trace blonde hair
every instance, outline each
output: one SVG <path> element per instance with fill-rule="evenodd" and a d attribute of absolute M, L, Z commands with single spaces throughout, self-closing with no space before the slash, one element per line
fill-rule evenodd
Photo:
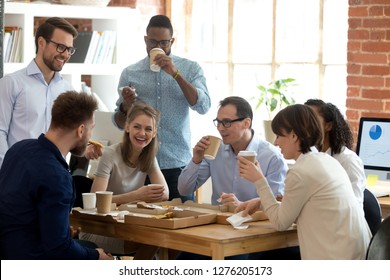
<path fill-rule="evenodd" d="M 154 129 L 157 134 L 157 130 L 157 129 L 160 118 L 160 112 L 151 106 L 141 101 L 137 101 L 139 102 L 134 103 L 127 113 L 126 124 L 130 124 L 136 117 L 140 115 L 144 115 L 148 116 L 152 118 L 154 122 Z M 138 164 L 139 167 L 142 172 L 147 172 L 152 166 L 158 150 L 158 144 L 157 135 L 156 135 L 146 147 L 142 151 L 139 157 Z M 134 167 L 130 160 L 130 157 L 133 152 L 133 148 L 130 142 L 129 136 L 129 132 L 125 131 L 123 137 L 121 144 L 121 150 L 122 158 L 127 166 Z"/>

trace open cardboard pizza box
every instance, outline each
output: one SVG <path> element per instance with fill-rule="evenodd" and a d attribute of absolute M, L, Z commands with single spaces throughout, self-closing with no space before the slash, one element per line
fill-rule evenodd
<path fill-rule="evenodd" d="M 173 199 L 172 201 L 168 201 L 157 203 L 148 203 L 142 202 L 120 205 L 117 210 L 124 211 L 129 211 L 129 214 L 125 215 L 125 222 L 157 227 L 175 229 L 212 223 L 229 224 L 226 220 L 229 217 L 234 214 L 234 206 L 221 205 L 199 204 L 192 201 L 187 201 L 183 204 L 180 199 Z M 266 220 L 267 218 L 262 211 L 258 211 L 252 215 L 253 221 Z M 174 214 L 172 218 L 163 218 L 160 216 L 169 212 Z"/>
<path fill-rule="evenodd" d="M 217 218 L 217 214 L 192 211 L 188 210 L 167 210 L 166 214 L 148 214 L 142 213 L 130 212 L 124 216 L 125 223 L 141 225 L 161 228 L 172 229 L 177 229 L 208 224 L 215 223 Z"/>
<path fill-rule="evenodd" d="M 174 199 L 171 201 L 160 202 L 161 205 L 173 205 L 180 208 L 188 210 L 192 210 L 201 212 L 212 213 L 217 213 L 217 219 L 216 223 L 221 224 L 229 224 L 229 222 L 225 220 L 236 213 L 234 213 L 236 207 L 233 205 L 221 205 L 201 204 L 194 202 L 190 200 L 182 203 L 180 199 Z M 256 221 L 267 220 L 268 218 L 263 211 L 259 210 L 251 215 L 252 221 Z"/>
<path fill-rule="evenodd" d="M 121 211 L 114 210 L 106 214 L 100 214 L 96 212 L 96 209 L 89 210 L 85 210 L 79 207 L 77 207 L 72 209 L 72 214 L 76 217 L 85 217 L 87 214 L 89 219 L 91 219 L 101 221 L 114 222 L 118 222 L 119 218 L 118 215 Z"/>

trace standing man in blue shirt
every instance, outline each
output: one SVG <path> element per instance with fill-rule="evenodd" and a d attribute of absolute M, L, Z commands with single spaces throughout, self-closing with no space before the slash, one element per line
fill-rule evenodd
<path fill-rule="evenodd" d="M 113 259 L 111 255 L 105 253 L 101 248 L 93 249 L 82 246 L 72 238 L 73 232 L 69 223 L 69 215 L 75 199 L 75 193 L 68 165 L 64 159 L 69 152 L 78 156 L 83 155 L 95 125 L 94 118 L 94 112 L 97 108 L 97 100 L 90 95 L 74 92 L 62 93 L 54 102 L 52 109 L 52 119 L 49 129 L 46 134 L 41 134 L 38 139 L 27 139 L 14 144 L 6 154 L 0 172 L 0 259 L 41 259 L 45 260 L 56 259 Z"/>
<path fill-rule="evenodd" d="M 260 207 L 260 200 L 256 191 L 253 191 L 254 184 L 240 177 L 238 171 L 237 156 L 239 152 L 244 150 L 256 152 L 258 161 L 261 169 L 268 181 L 275 197 L 281 197 L 284 192 L 284 181 L 287 170 L 287 165 L 281 153 L 275 146 L 268 142 L 260 139 L 254 132 L 252 125 L 253 113 L 250 105 L 245 99 L 235 96 L 230 96 L 221 101 L 217 116 L 214 122 L 221 136 L 223 141 L 214 160 L 204 158 L 205 151 L 210 143 L 208 136 L 203 136 L 193 149 L 193 158 L 183 170 L 179 178 L 178 188 L 182 196 L 193 192 L 205 183 L 208 178 L 211 177 L 212 183 L 212 196 L 211 200 L 212 204 L 233 204 L 237 206 L 242 202 L 254 199 L 253 203 Z"/>
<path fill-rule="evenodd" d="M 203 71 L 198 63 L 171 54 L 171 47 L 175 40 L 173 36 L 173 28 L 169 18 L 163 15 L 156 15 L 151 18 L 147 27 L 144 39 L 148 56 L 136 63 L 124 69 L 120 78 L 118 89 L 124 87 L 116 103 L 117 107 L 113 116 L 114 123 L 123 130 L 127 111 L 137 98 L 147 102 L 161 112 L 161 121 L 158 129 L 159 149 L 157 160 L 168 184 L 170 193 L 169 200 L 180 196 L 177 189 L 177 181 L 182 169 L 191 160 L 191 139 L 189 110 L 191 109 L 201 114 L 206 114 L 210 107 L 210 99 Z M 166 54 L 158 54 L 153 62 L 161 67 L 161 72 L 154 72 L 150 70 L 150 63 L 149 54 L 150 50 L 157 47 L 162 48 Z M 192 199 L 194 194 L 188 194 L 187 198 L 182 196 L 182 200 Z"/>

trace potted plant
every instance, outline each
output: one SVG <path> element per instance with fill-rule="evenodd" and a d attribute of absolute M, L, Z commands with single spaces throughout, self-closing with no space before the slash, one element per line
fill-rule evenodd
<path fill-rule="evenodd" d="M 293 93 L 291 90 L 291 86 L 295 86 L 295 79 L 291 78 L 285 78 L 271 81 L 268 85 L 258 85 L 257 87 L 259 90 L 259 95 L 255 97 L 257 103 L 255 109 L 257 110 L 262 105 L 266 108 L 268 115 L 268 120 L 264 120 L 264 127 L 265 137 L 267 141 L 273 143 L 275 139 L 275 136 L 272 131 L 271 126 L 271 121 L 274 116 L 278 111 L 287 106 L 295 103 L 295 99 L 293 97 Z"/>

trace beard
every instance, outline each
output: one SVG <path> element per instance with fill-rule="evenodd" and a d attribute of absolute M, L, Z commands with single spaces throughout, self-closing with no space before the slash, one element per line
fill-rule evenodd
<path fill-rule="evenodd" d="M 47 56 L 44 55 L 43 57 L 43 61 L 45 64 L 51 71 L 58 72 L 62 70 L 64 63 L 60 65 L 55 64 L 53 61 L 55 58 L 51 59 Z"/>
<path fill-rule="evenodd" d="M 80 143 L 79 143 L 72 149 L 70 151 L 71 154 L 79 157 L 84 156 L 84 154 L 86 150 L 88 143 L 89 142 L 85 139 L 80 140 Z"/>

